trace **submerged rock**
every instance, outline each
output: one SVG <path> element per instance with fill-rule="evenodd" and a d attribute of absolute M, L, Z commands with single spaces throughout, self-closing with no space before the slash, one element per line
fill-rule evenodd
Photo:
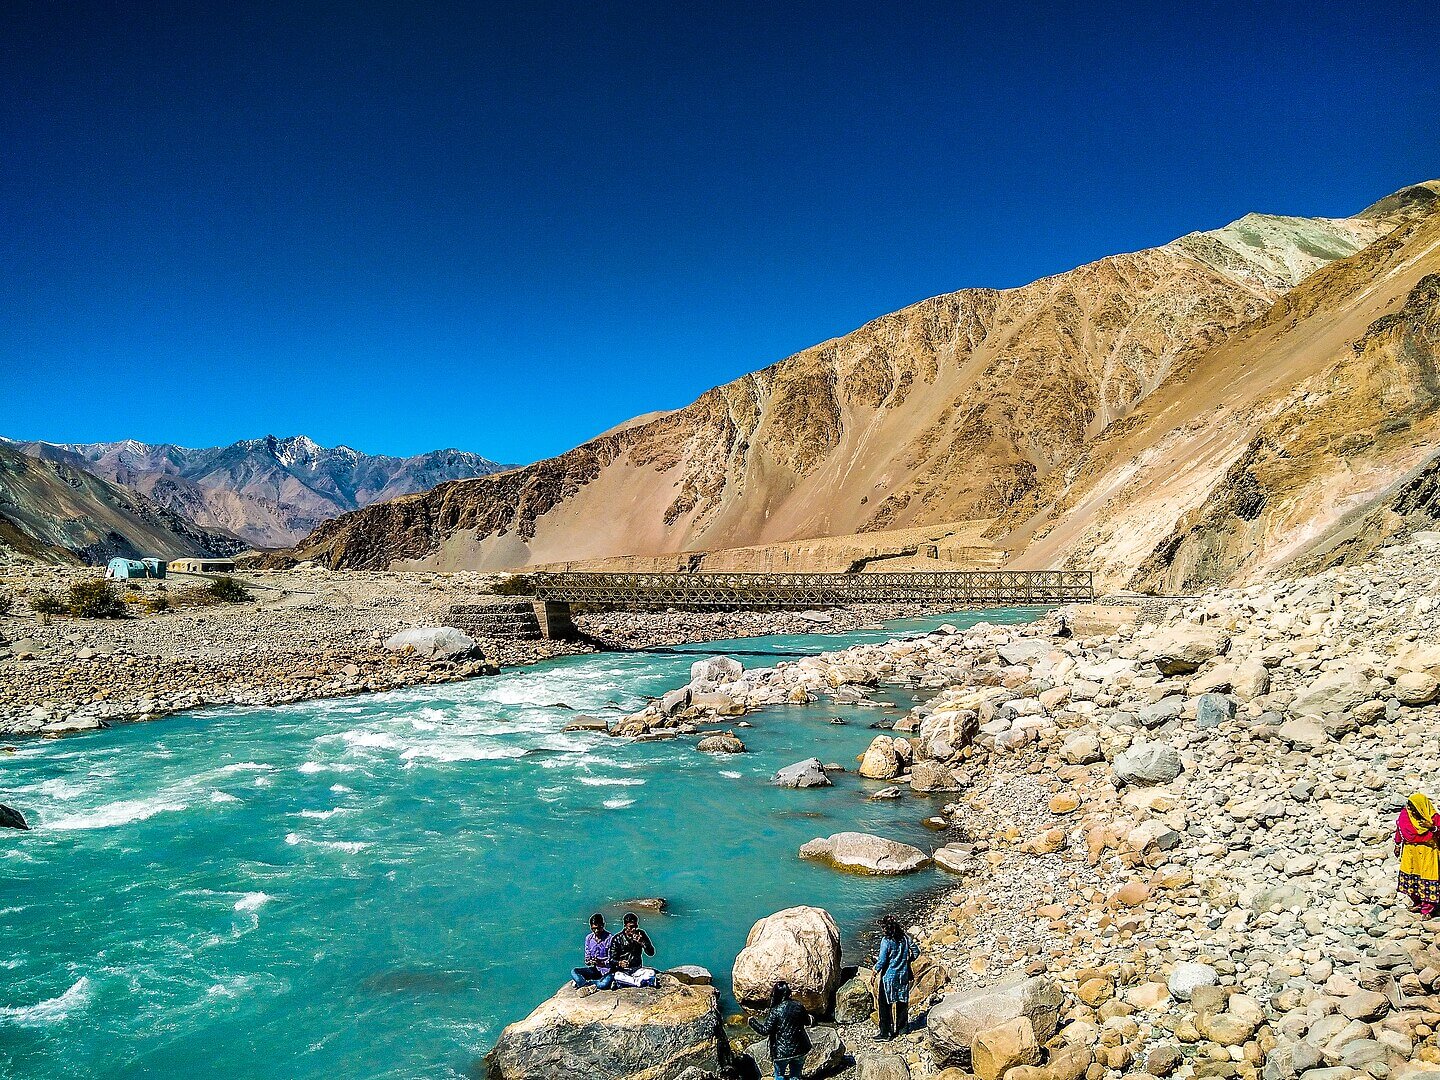
<path fill-rule="evenodd" d="M 800 857 L 825 861 L 840 869 L 878 875 L 894 875 L 910 873 L 927 866 L 931 860 L 925 853 L 909 845 L 870 834 L 855 832 L 842 832 L 807 842 L 800 850 Z"/>
<path fill-rule="evenodd" d="M 699 741 L 696 748 L 702 753 L 731 754 L 742 753 L 746 751 L 745 744 L 738 738 L 729 733 L 709 736 Z"/>
<path fill-rule="evenodd" d="M 687 984 L 668 974 L 660 974 L 656 988 L 607 990 L 564 988 L 522 1020 L 507 1026 L 484 1062 L 487 1080 L 565 1080 L 581 1076 L 598 1080 L 672 1080 L 691 1067 L 713 1072 L 728 1064 L 729 1050 L 722 1033 L 718 991 L 711 986 Z"/>
<path fill-rule="evenodd" d="M 784 978 L 790 985 L 795 999 L 812 1014 L 829 1016 L 840 979 L 841 965 L 841 945 L 838 927 L 828 912 L 818 908 L 802 906 L 783 910 L 758 921 L 747 936 L 746 946 L 736 958 L 732 972 L 733 993 L 742 1006 L 759 1009 L 767 1006 L 774 982 Z"/>
<path fill-rule="evenodd" d="M 21 812 L 6 805 L 0 803 L 0 828 L 7 828 L 21 830 L 29 830 L 30 826 Z"/>

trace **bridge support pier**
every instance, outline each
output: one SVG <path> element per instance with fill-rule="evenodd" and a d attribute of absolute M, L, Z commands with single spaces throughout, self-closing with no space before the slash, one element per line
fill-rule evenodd
<path fill-rule="evenodd" d="M 570 603 L 563 601 L 536 600 L 532 603 L 542 636 L 547 639 L 571 640 L 579 636 L 572 619 Z"/>

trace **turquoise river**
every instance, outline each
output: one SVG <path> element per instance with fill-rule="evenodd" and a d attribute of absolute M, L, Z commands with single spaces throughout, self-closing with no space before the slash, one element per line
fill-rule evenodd
<path fill-rule="evenodd" d="M 501 1028 L 552 993 L 578 959 L 588 913 L 634 896 L 666 896 L 673 913 L 646 917 L 662 965 L 704 964 L 727 990 L 729 967 L 755 919 L 799 903 L 826 906 L 840 922 L 852 963 L 873 942 L 872 921 L 888 905 L 938 882 L 935 872 L 901 880 L 851 877 L 800 861 L 795 851 L 808 838 L 854 827 L 925 845 L 924 800 L 866 801 L 875 784 L 845 774 L 832 789 L 785 791 L 767 784 L 775 769 L 811 755 L 853 766 L 881 711 L 824 702 L 753 713 L 743 756 L 700 755 L 691 739 L 639 744 L 562 730 L 578 711 L 613 717 L 684 681 L 696 656 L 734 654 L 749 667 L 953 623 L 1028 621 L 1034 609 L 1004 609 L 889 624 L 889 631 L 755 638 L 654 653 L 613 653 L 567 658 L 463 683 L 283 707 L 213 709 L 59 741 L 26 742 L 0 758 L 0 799 L 28 814 L 32 832 L 0 831 L 0 1076 L 19 1078 L 471 1077 Z M 907 690 L 888 693 L 903 708 L 916 700 Z"/>

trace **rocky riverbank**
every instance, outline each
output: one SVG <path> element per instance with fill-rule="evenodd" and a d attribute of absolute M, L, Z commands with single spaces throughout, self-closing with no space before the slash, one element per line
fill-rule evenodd
<path fill-rule="evenodd" d="M 479 637 L 471 655 L 446 658 L 391 651 L 383 644 L 395 633 L 415 627 L 446 625 L 455 605 L 514 602 L 493 592 L 500 575 L 469 573 L 331 572 L 319 569 L 278 572 L 248 571 L 235 575 L 251 592 L 247 602 L 209 605 L 181 604 L 183 593 L 205 587 L 203 578 L 131 582 L 120 588 L 131 616 L 123 619 L 40 618 L 29 603 L 44 592 L 63 595 L 74 582 L 97 578 L 97 569 L 9 563 L 0 572 L 0 616 L 0 737 L 71 734 L 212 705 L 275 705 L 462 680 L 558 656 L 608 649 L 658 648 L 705 640 L 778 633 L 839 632 L 925 611 L 884 605 L 824 612 L 602 613 L 578 617 L 583 640 L 571 642 Z M 170 607 L 156 612 L 157 598 L 164 598 Z"/>
<path fill-rule="evenodd" d="M 859 764 L 862 774 L 908 798 L 942 830 L 930 855 L 957 883 L 925 904 L 911 927 L 931 965 L 914 995 L 917 1029 L 896 1043 L 876 1044 L 868 988 L 860 978 L 836 988 L 836 1030 L 853 1061 L 839 1075 L 946 1080 L 1102 1080 L 1129 1075 L 1320 1080 L 1440 1076 L 1440 920 L 1421 921 L 1396 894 L 1391 832 L 1406 795 L 1435 787 L 1440 757 L 1440 535 L 1422 534 L 1367 563 L 1296 580 L 1216 592 L 1090 637 L 1052 621 L 1031 627 L 945 632 L 747 671 L 735 662 L 697 664 L 692 683 L 623 722 L 618 731 L 654 738 L 705 727 L 755 709 L 831 695 L 853 700 L 888 682 L 934 689 L 934 696 L 878 736 Z"/>

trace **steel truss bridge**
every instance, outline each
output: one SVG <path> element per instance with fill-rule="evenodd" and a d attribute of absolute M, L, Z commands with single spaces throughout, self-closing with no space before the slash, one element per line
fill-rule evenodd
<path fill-rule="evenodd" d="M 561 605 L 579 604 L 637 610 L 673 608 L 798 610 L 870 603 L 954 603 L 957 607 L 1044 605 L 1094 600 L 1093 572 L 1070 570 L 976 570 L 970 571 L 846 573 L 597 573 L 582 572 L 538 573 L 531 575 L 537 609 L 543 604 L 559 609 Z"/>

